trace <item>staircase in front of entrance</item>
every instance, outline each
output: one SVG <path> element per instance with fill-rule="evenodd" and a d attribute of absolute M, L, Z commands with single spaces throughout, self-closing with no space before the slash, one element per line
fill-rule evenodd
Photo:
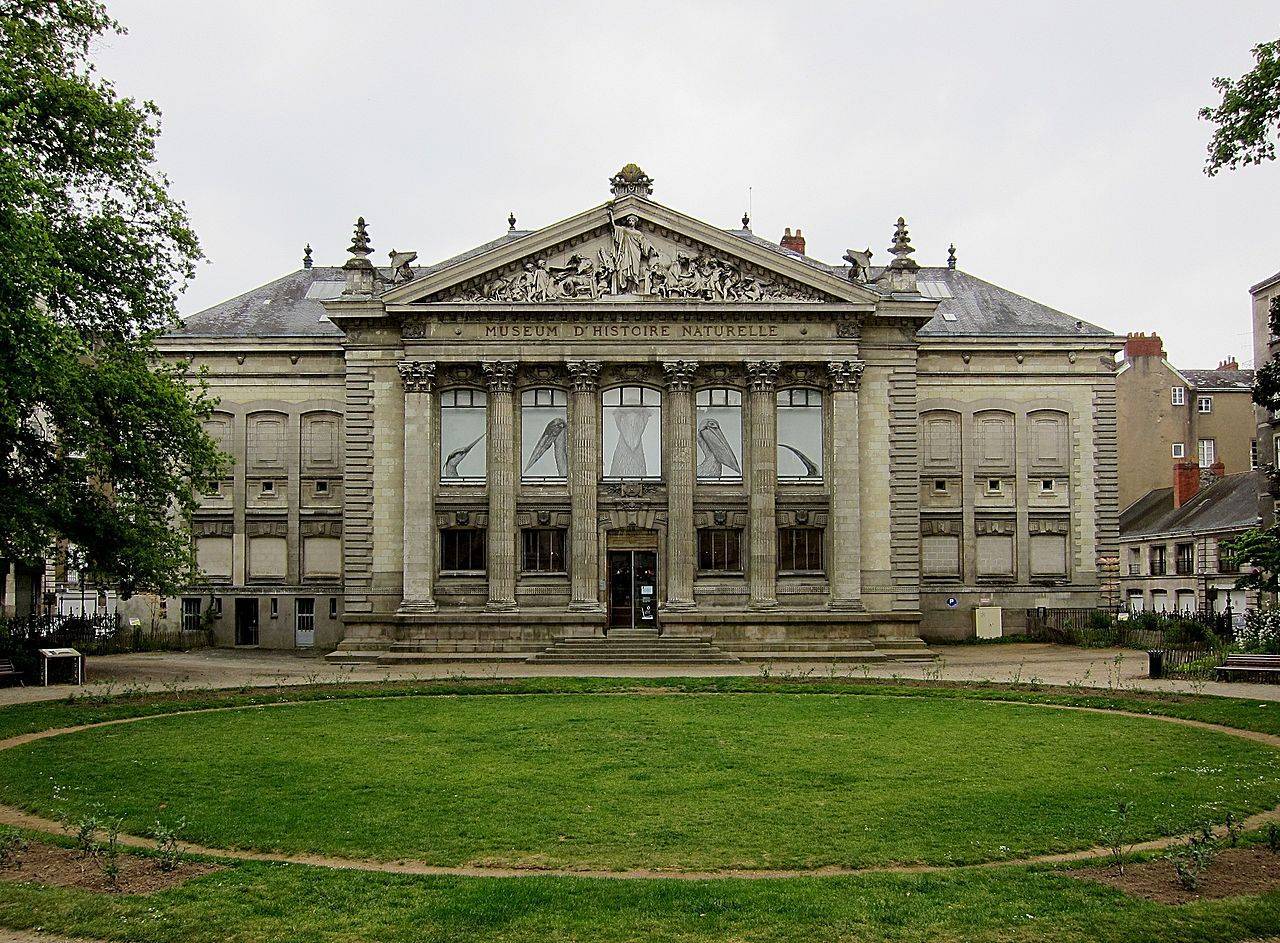
<path fill-rule="evenodd" d="M 734 664 L 739 662 L 739 658 L 718 648 L 706 636 L 662 635 L 653 627 L 613 628 L 604 636 L 558 636 L 552 645 L 528 658 L 529 663 L 548 664 L 659 664 L 667 665 Z"/>

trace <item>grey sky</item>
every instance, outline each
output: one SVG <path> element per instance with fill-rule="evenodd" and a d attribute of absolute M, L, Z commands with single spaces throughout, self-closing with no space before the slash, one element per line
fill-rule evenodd
<path fill-rule="evenodd" d="M 785 225 L 804 229 L 810 255 L 836 262 L 847 247 L 871 247 L 882 262 L 896 216 L 906 215 L 921 264 L 941 264 L 953 239 L 963 269 L 1115 331 L 1158 330 L 1179 367 L 1211 367 L 1230 353 L 1250 362 L 1248 286 L 1280 269 L 1280 162 L 1208 179 L 1201 171 L 1209 129 L 1194 112 L 1213 100 L 1210 78 L 1249 69 L 1251 45 L 1280 35 L 1276 2 L 922 3 L 377 3 L 112 0 L 108 6 L 131 32 L 99 47 L 99 68 L 126 93 L 154 99 L 165 113 L 160 160 L 191 213 L 209 259 L 184 298 L 183 312 L 198 310 L 299 267 L 303 243 L 312 242 L 317 262 L 341 264 L 355 215 L 367 217 L 379 260 L 393 247 L 433 262 L 501 234 L 513 209 L 522 228 L 538 228 L 605 200 L 609 175 L 633 159 L 656 179 L 655 199 L 719 226 L 736 225 L 753 187 L 753 230 L 776 241 Z"/>

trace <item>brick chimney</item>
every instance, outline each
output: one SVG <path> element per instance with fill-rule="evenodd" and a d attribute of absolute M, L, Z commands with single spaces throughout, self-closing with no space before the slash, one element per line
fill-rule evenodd
<path fill-rule="evenodd" d="M 1217 368 L 1219 370 L 1235 371 L 1240 369 L 1238 362 L 1234 356 L 1232 356 L 1220 362 Z"/>
<path fill-rule="evenodd" d="M 1224 477 L 1225 471 L 1225 466 L 1223 462 L 1217 461 L 1208 467 L 1200 469 L 1200 487 L 1205 488 L 1210 486 Z"/>
<path fill-rule="evenodd" d="M 1180 508 L 1198 493 L 1201 482 L 1199 465 L 1194 462 L 1179 462 L 1173 464 L 1173 491 L 1174 509 Z"/>
<path fill-rule="evenodd" d="M 1128 333 L 1124 347 L 1124 356 L 1126 361 L 1131 361 L 1139 357 L 1163 357 L 1164 353 L 1162 340 L 1158 334 L 1153 333 L 1149 336 L 1142 332 L 1137 333 Z"/>
<path fill-rule="evenodd" d="M 780 242 L 781 247 L 792 251 L 802 255 L 805 253 L 805 240 L 799 227 L 792 236 L 791 228 L 787 227 Z"/>

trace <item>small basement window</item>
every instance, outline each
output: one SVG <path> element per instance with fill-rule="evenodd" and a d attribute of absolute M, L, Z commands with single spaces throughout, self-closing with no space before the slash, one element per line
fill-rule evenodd
<path fill-rule="evenodd" d="M 1042 492 L 1052 492 L 1055 488 L 1055 479 L 1051 478 L 1046 478 L 1041 480 L 1041 488 Z"/>
<path fill-rule="evenodd" d="M 948 490 L 948 485 L 946 479 L 934 479 L 934 491 L 938 493 L 946 493 Z"/>
<path fill-rule="evenodd" d="M 986 489 L 988 494 L 998 494 L 1002 492 L 1002 480 L 998 478 L 989 478 L 987 481 L 987 485 Z"/>
<path fill-rule="evenodd" d="M 328 494 L 329 492 L 329 482 L 326 480 L 317 480 L 314 484 L 314 490 L 317 495 Z"/>
<path fill-rule="evenodd" d="M 266 495 L 271 495 L 275 493 L 275 482 L 271 480 L 265 480 L 261 482 L 261 494 Z"/>

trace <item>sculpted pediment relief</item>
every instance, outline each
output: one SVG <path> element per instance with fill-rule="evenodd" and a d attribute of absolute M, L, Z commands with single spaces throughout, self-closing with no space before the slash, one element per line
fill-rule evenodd
<path fill-rule="evenodd" d="M 647 299 L 719 302 L 821 302 L 831 297 L 818 290 L 635 215 L 609 212 L 608 224 L 569 239 L 550 249 L 529 255 L 421 300 L 432 302 L 466 302 L 545 303 Z"/>

